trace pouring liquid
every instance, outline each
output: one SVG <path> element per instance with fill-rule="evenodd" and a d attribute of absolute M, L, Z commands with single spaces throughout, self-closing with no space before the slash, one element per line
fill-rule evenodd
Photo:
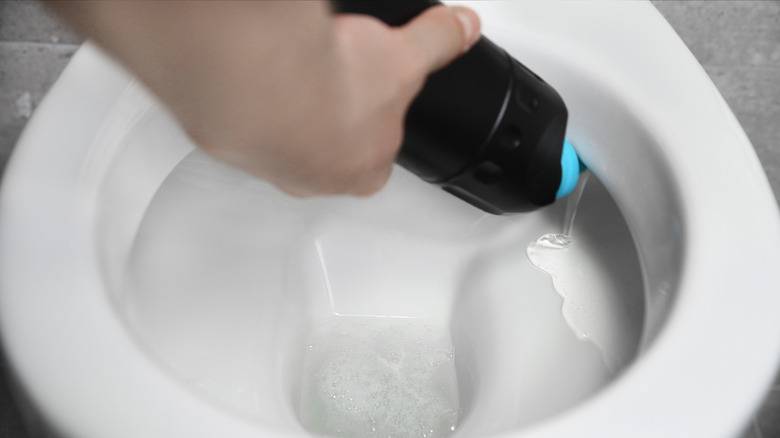
<path fill-rule="evenodd" d="M 572 229 L 582 196 L 588 181 L 589 173 L 584 173 L 573 193 L 568 197 L 562 229 L 562 233 L 552 233 L 544 235 L 528 245 L 526 252 L 529 259 L 534 265 L 547 273 L 552 279 L 553 287 L 563 300 L 562 315 L 577 338 L 595 344 L 601 352 L 608 370 L 614 374 L 619 367 L 609 351 L 608 340 L 599 332 L 596 312 L 592 308 L 583 280 L 586 276 L 580 254 L 577 253 L 577 242 L 572 236 Z"/>

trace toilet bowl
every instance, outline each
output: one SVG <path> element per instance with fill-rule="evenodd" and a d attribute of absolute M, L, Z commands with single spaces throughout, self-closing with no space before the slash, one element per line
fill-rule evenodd
<path fill-rule="evenodd" d="M 555 86 L 566 102 L 571 116 L 567 135 L 591 170 L 572 227 L 573 244 L 552 278 L 530 262 L 525 249 L 543 234 L 558 233 L 573 203 L 565 200 L 535 213 L 491 217 L 398 168 L 383 191 L 370 198 L 291 199 L 259 180 L 217 163 L 195 148 L 170 117 L 139 83 L 91 44 L 83 45 L 31 120 L 5 173 L 0 209 L 0 335 L 21 399 L 42 434 L 69 437 L 300 437 L 323 432 L 335 435 L 334 408 L 316 400 L 321 377 L 398 378 L 388 399 L 413 400 L 402 384 L 408 375 L 388 373 L 393 353 L 418 356 L 436 370 L 435 408 L 453 415 L 451 436 L 542 437 L 579 436 L 622 437 L 726 437 L 739 435 L 769 388 L 780 360 L 780 221 L 775 200 L 747 137 L 701 67 L 649 2 L 475 2 L 487 35 Z"/>

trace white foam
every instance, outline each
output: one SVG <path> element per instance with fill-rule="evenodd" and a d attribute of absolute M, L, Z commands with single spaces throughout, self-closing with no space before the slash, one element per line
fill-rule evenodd
<path fill-rule="evenodd" d="M 458 418 L 458 398 L 452 344 L 446 331 L 427 324 L 417 319 L 376 317 L 334 317 L 315 327 L 308 339 L 303 375 L 301 403 L 301 421 L 310 432 L 341 437 L 352 437 L 435 438 L 448 436 L 456 429 Z"/>

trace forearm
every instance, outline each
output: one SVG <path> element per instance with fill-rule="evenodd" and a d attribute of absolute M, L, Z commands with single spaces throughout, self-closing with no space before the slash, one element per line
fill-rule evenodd
<path fill-rule="evenodd" d="M 262 125 L 268 145 L 284 139 L 290 141 L 302 131 L 298 120 L 291 120 L 289 114 L 315 123 L 329 112 L 317 111 L 340 104 L 332 88 L 338 85 L 329 4 L 324 2 L 218 2 L 204 1 L 184 2 L 148 1 L 68 2 L 54 1 L 49 4 L 85 35 L 93 39 L 133 72 L 170 107 L 193 137 L 205 148 L 220 147 L 212 143 L 226 141 L 221 134 L 229 131 L 239 137 L 247 124 Z M 251 99 L 262 100 L 262 106 L 252 105 Z M 248 139 L 234 138 L 232 142 L 243 143 Z M 218 141 L 211 133 L 220 133 Z"/>
<path fill-rule="evenodd" d="M 370 194 L 382 187 L 388 176 L 402 140 L 404 114 L 430 72 L 440 69 L 478 39 L 479 20 L 473 12 L 460 8 L 432 7 L 402 28 L 392 28 L 368 16 L 332 15 L 329 2 L 299 1 L 119 1 L 69 2 L 57 1 L 48 4 L 82 33 L 94 40 L 133 72 L 162 100 L 197 144 L 216 157 L 266 180 L 291 194 L 304 196 L 329 193 Z"/>

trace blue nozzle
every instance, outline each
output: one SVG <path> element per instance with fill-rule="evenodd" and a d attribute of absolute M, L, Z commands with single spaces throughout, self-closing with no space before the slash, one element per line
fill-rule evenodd
<path fill-rule="evenodd" d="M 560 185 L 556 193 L 556 199 L 563 197 L 571 193 L 577 185 L 580 173 L 585 167 L 580 161 L 576 152 L 568 140 L 564 140 L 563 148 L 561 158 L 561 165 L 562 173 Z"/>

